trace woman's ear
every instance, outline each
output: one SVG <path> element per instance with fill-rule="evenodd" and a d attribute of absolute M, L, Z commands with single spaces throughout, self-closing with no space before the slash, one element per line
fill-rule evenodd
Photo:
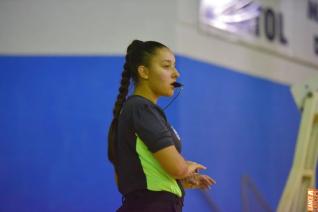
<path fill-rule="evenodd" d="M 138 69 L 137 69 L 139 77 L 142 79 L 146 79 L 145 80 L 149 78 L 149 70 L 146 66 L 142 65 L 138 66 Z"/>

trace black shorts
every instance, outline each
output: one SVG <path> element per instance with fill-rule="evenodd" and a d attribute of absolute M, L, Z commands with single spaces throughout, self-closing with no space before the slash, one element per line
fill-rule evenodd
<path fill-rule="evenodd" d="M 183 205 L 183 199 L 169 192 L 163 191 L 138 190 L 128 194 L 123 197 L 123 203 L 121 207 L 116 212 L 181 212 Z"/>

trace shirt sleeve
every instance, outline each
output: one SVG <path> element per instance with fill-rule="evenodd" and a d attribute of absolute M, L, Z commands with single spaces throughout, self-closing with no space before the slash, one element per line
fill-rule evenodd
<path fill-rule="evenodd" d="M 134 108 L 133 117 L 132 116 L 134 128 L 136 133 L 153 154 L 159 150 L 174 144 L 173 142 L 171 133 L 168 128 L 163 117 L 161 115 L 157 109 L 150 105 L 146 104 L 140 104 Z"/>

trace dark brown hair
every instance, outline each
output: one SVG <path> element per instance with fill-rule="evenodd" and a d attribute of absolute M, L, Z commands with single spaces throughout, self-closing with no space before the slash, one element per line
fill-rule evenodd
<path fill-rule="evenodd" d="M 121 75 L 121 80 L 119 89 L 119 93 L 116 100 L 113 110 L 113 118 L 109 129 L 108 136 L 108 158 L 112 163 L 116 167 L 117 160 L 115 148 L 116 143 L 117 131 L 117 125 L 119 116 L 123 105 L 126 100 L 126 97 L 128 93 L 130 83 L 131 79 L 136 85 L 138 82 L 138 71 L 137 73 L 138 66 L 142 65 L 149 66 L 151 58 L 155 55 L 155 51 L 160 48 L 167 48 L 166 46 L 158 42 L 154 41 L 148 41 L 144 42 L 139 40 L 135 40 L 128 46 L 125 58 L 125 63 L 123 67 L 123 71 Z"/>

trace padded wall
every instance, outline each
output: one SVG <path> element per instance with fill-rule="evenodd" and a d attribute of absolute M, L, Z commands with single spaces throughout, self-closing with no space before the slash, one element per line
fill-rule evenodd
<path fill-rule="evenodd" d="M 122 56 L 64 56 L 1 56 L 0 61 L 0 134 L 0 211 L 114 211 L 120 204 L 121 200 L 113 179 L 112 167 L 106 160 L 106 146 L 105 139 L 113 105 L 117 93 L 123 61 Z M 249 203 L 251 208 L 260 207 L 260 199 L 272 209 L 276 208 L 291 165 L 300 117 L 287 86 L 238 73 L 225 68 L 201 62 L 182 56 L 177 56 L 177 66 L 182 75 L 180 81 L 186 85 L 180 95 L 166 111 L 170 121 L 178 131 L 183 140 L 183 153 L 187 159 L 198 161 L 208 166 L 207 173 L 216 179 L 217 183 L 209 192 L 187 191 L 184 211 L 211 211 L 213 206 L 221 211 L 240 211 Z M 164 107 L 170 100 L 165 98 L 158 103 Z M 244 184 L 244 179 L 249 179 L 250 184 Z M 259 193 L 261 197 L 255 198 L 255 192 Z"/>

